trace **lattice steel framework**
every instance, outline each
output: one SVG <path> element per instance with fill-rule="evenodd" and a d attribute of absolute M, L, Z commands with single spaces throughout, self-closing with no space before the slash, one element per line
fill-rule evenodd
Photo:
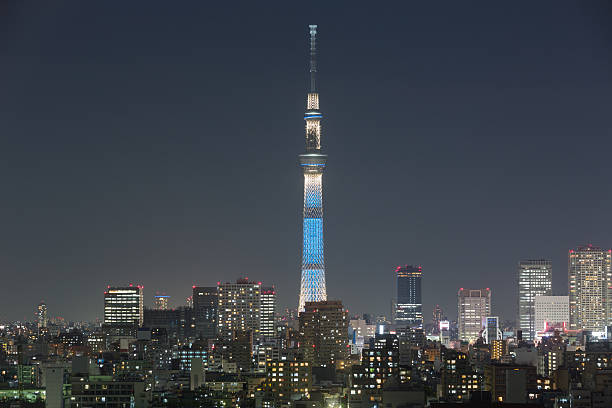
<path fill-rule="evenodd" d="M 306 302 L 323 301 L 327 299 L 326 292 L 324 254 L 322 190 L 322 175 L 325 167 L 327 156 L 321 153 L 321 120 L 322 116 L 319 110 L 319 96 L 316 90 L 316 39 L 317 25 L 310 25 L 310 91 L 307 98 L 307 110 L 304 117 L 306 124 L 306 153 L 299 156 L 304 175 L 303 242 L 300 295 L 298 311 L 302 312 Z"/>

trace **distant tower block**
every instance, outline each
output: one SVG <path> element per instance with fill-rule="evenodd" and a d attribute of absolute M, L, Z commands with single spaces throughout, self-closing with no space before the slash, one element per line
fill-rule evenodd
<path fill-rule="evenodd" d="M 423 324 L 421 283 L 422 279 L 422 266 L 404 265 L 406 266 L 399 266 L 395 269 L 397 276 L 397 301 L 395 313 L 395 322 L 399 324 L 404 324 L 410 327 L 417 328 L 422 328 Z"/>
<path fill-rule="evenodd" d="M 43 302 L 41 302 L 37 307 L 36 316 L 37 314 L 37 325 L 39 329 L 44 328 L 46 328 L 48 324 L 48 310 L 47 305 Z"/>
<path fill-rule="evenodd" d="M 316 43 L 317 25 L 310 25 L 310 91 L 307 97 L 307 109 L 304 117 L 306 124 L 306 152 L 299 156 L 300 164 L 303 170 L 304 178 L 303 238 L 303 244 L 300 293 L 298 310 L 303 313 L 306 302 L 318 302 L 327 300 L 326 290 L 324 253 L 323 224 L 323 205 L 322 176 L 326 163 L 327 155 L 321 153 L 321 121 L 322 115 L 319 109 L 319 96 L 317 91 L 316 80 L 317 67 L 316 60 Z"/>
<path fill-rule="evenodd" d="M 154 303 L 155 309 L 160 310 L 168 310 L 170 296 L 164 295 L 155 295 L 154 298 Z"/>

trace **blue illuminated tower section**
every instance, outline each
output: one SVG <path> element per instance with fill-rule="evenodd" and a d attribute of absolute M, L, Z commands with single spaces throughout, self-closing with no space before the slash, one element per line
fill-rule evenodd
<path fill-rule="evenodd" d="M 303 240 L 300 296 L 298 312 L 304 311 L 305 303 L 323 301 L 327 299 L 326 293 L 323 232 L 322 177 L 326 162 L 327 155 L 321 153 L 321 120 L 322 116 L 319 110 L 319 96 L 316 86 L 316 41 L 317 25 L 310 25 L 310 91 L 307 98 L 307 109 L 304 117 L 306 124 L 306 152 L 298 157 L 303 170 L 304 178 Z"/>

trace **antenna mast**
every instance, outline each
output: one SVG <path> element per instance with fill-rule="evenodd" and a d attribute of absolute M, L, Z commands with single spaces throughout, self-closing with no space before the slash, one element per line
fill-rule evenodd
<path fill-rule="evenodd" d="M 310 93 L 316 93 L 316 74 L 317 70 L 316 61 L 316 43 L 317 25 L 309 25 L 310 33 Z"/>

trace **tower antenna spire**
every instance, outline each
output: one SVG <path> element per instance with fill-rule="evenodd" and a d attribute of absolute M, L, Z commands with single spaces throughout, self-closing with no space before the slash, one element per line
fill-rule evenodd
<path fill-rule="evenodd" d="M 313 93 L 317 92 L 316 89 L 316 75 L 317 71 L 316 58 L 316 43 L 317 25 L 309 25 L 310 35 L 310 92 Z"/>

